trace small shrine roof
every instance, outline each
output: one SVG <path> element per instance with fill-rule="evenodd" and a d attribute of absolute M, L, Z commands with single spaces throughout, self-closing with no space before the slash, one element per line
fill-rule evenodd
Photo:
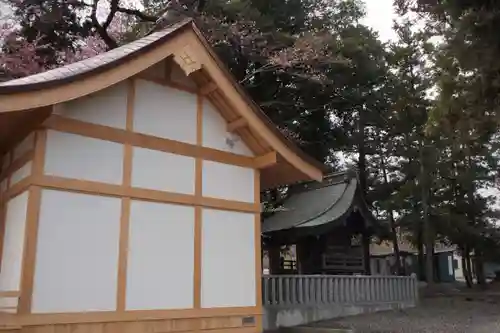
<path fill-rule="evenodd" d="M 367 220 L 369 225 L 376 224 L 376 219 L 372 214 L 361 193 L 356 172 L 349 171 L 338 172 L 325 176 L 323 182 L 308 182 L 304 183 L 287 198 L 280 210 L 264 220 L 262 228 L 263 233 L 267 233 L 295 228 L 312 228 L 331 223 L 340 224 L 354 211 L 359 211 L 363 217 Z"/>

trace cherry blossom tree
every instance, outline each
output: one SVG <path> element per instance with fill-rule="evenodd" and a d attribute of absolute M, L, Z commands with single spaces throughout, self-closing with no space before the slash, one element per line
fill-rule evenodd
<path fill-rule="evenodd" d="M 41 34 L 32 40 L 27 40 L 13 20 L 8 20 L 0 25 L 0 80 L 6 80 L 34 74 L 92 57 L 109 49 L 109 47 L 99 35 L 91 35 L 80 40 L 75 41 L 74 47 L 61 50 L 56 50 L 52 44 L 44 42 Z M 121 17 L 116 17 L 108 29 L 108 35 L 118 41 L 126 31 Z M 56 58 L 49 61 L 46 56 L 47 54 L 51 55 L 55 54 Z"/>

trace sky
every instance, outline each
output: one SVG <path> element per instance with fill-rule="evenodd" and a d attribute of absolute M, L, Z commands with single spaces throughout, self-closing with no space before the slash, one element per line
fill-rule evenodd
<path fill-rule="evenodd" d="M 394 11 L 392 7 L 393 0 L 365 0 L 366 6 L 367 15 L 363 22 L 365 24 L 371 27 L 379 33 L 379 35 L 383 41 L 388 41 L 395 38 L 395 34 L 392 30 L 392 22 L 395 16 Z M 3 4 L 4 0 L 0 0 L 0 18 L 5 15 L 9 12 L 8 7 Z M 129 2 L 131 0 L 126 0 Z"/>
<path fill-rule="evenodd" d="M 382 41 L 386 42 L 390 40 L 394 40 L 396 35 L 392 29 L 393 20 L 396 16 L 393 8 L 393 0 L 365 0 L 367 16 L 363 21 L 363 23 L 377 31 Z"/>

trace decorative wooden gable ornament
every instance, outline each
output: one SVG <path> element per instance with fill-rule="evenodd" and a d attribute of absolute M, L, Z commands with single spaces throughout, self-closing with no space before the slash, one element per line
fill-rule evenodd
<path fill-rule="evenodd" d="M 173 58 L 175 61 L 182 69 L 187 77 L 191 74 L 196 71 L 201 70 L 202 65 L 196 58 L 193 52 L 189 46 L 185 46 L 179 51 L 175 52 Z"/>

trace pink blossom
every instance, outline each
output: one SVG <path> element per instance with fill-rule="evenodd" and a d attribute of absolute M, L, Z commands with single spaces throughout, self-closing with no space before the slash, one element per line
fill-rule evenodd
<path fill-rule="evenodd" d="M 0 26 L 0 37 L 4 45 L 8 44 L 8 51 L 0 52 L 0 69 L 4 72 L 9 73 L 9 76 L 20 77 L 40 72 L 47 69 L 49 69 L 42 65 L 42 59 L 38 56 L 36 51 L 42 45 L 39 45 L 39 39 L 29 42 L 23 39 L 11 23 L 5 23 Z"/>
<path fill-rule="evenodd" d="M 13 23 L 4 23 L 0 25 L 0 44 L 3 48 L 0 52 L 0 70 L 6 78 L 10 79 L 34 74 L 67 64 L 75 62 L 95 56 L 107 50 L 107 46 L 101 38 L 94 35 L 77 42 L 75 49 L 68 49 L 57 53 L 56 65 L 49 65 L 39 54 L 39 49 L 46 49 L 52 47 L 41 43 L 41 36 L 30 42 L 24 39 L 20 32 Z M 122 37 L 125 31 L 122 19 L 116 17 L 113 21 L 109 28 L 109 35 L 118 40 Z"/>

